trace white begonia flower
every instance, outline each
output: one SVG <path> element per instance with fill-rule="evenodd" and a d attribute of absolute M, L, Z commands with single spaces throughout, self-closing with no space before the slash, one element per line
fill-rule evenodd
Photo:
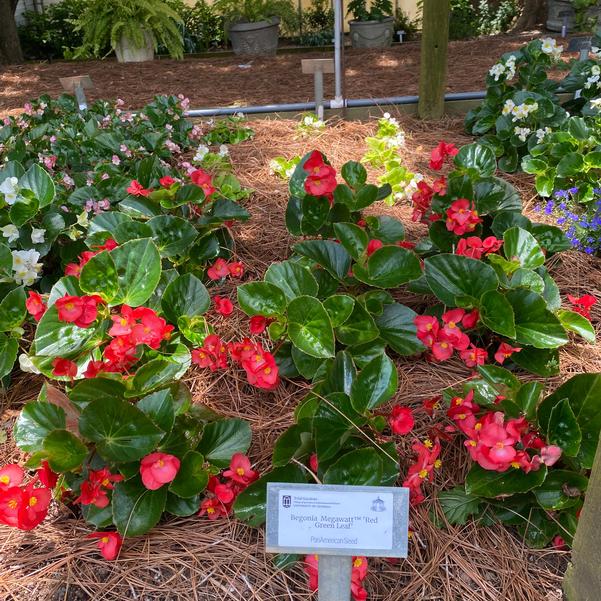
<path fill-rule="evenodd" d="M 499 81 L 499 78 L 505 73 L 506 69 L 505 65 L 501 63 L 497 63 L 490 68 L 489 73 L 494 79 L 495 81 Z"/>
<path fill-rule="evenodd" d="M 502 114 L 505 115 L 511 114 L 516 105 L 515 104 L 512 99 L 508 99 L 505 103 L 502 110 Z"/>
<path fill-rule="evenodd" d="M 601 110 L 601 98 L 598 98 L 590 100 L 591 107 L 597 110 Z"/>
<path fill-rule="evenodd" d="M 74 186 L 74 180 L 67 174 L 63 174 L 63 182 L 67 187 L 71 187 Z"/>
<path fill-rule="evenodd" d="M 556 59 L 560 56 L 563 50 L 563 46 L 561 45 L 558 46 L 556 40 L 552 38 L 545 38 L 541 40 L 542 44 L 541 48 L 542 52 Z"/>
<path fill-rule="evenodd" d="M 219 146 L 219 156 L 224 157 L 228 157 L 230 153 L 228 148 L 227 145 L 223 144 Z"/>
<path fill-rule="evenodd" d="M 512 56 L 510 56 L 505 65 L 506 69 L 506 80 L 512 80 L 516 73 L 516 58 L 513 54 Z"/>
<path fill-rule="evenodd" d="M 208 146 L 202 144 L 198 146 L 195 156 L 193 157 L 193 161 L 198 162 L 202 162 L 206 156 L 210 151 Z"/>
<path fill-rule="evenodd" d="M 531 132 L 532 131 L 528 128 L 524 127 L 515 127 L 514 130 L 514 134 L 518 136 L 518 139 L 524 142 L 526 141 L 527 137 Z"/>
<path fill-rule="evenodd" d="M 18 181 L 19 181 L 17 177 L 7 177 L 0 185 L 0 191 L 4 196 L 5 202 L 9 205 L 13 205 L 16 201 L 19 195 L 18 190 Z"/>
<path fill-rule="evenodd" d="M 82 227 L 87 228 L 89 225 L 89 220 L 87 211 L 83 210 L 77 217 L 76 224 Z"/>
<path fill-rule="evenodd" d="M 42 244 L 45 242 L 45 238 L 46 230 L 41 228 L 32 228 L 31 239 L 32 243 L 37 244 Z"/>
<path fill-rule="evenodd" d="M 13 224 L 8 224 L 0 229 L 2 232 L 3 237 L 7 238 L 7 241 L 9 244 L 19 239 L 19 231 L 17 227 Z"/>
<path fill-rule="evenodd" d="M 311 115 L 306 115 L 303 119 L 303 124 L 306 126 L 311 126 L 313 123 L 313 119 Z"/>
<path fill-rule="evenodd" d="M 33 363 L 30 357 L 25 353 L 21 353 L 18 358 L 21 371 L 28 373 L 39 374 L 41 373 Z"/>
<path fill-rule="evenodd" d="M 601 67 L 598 65 L 593 65 L 591 68 L 591 73 L 594 75 L 600 75 L 601 73 Z"/>
<path fill-rule="evenodd" d="M 32 285 L 38 277 L 43 264 L 37 262 L 40 257 L 40 253 L 32 249 L 27 250 L 12 251 L 13 264 L 12 266 L 14 279 L 17 284 Z"/>
<path fill-rule="evenodd" d="M 594 46 L 592 46 L 590 50 L 590 52 L 593 56 L 593 58 L 598 59 L 600 59 L 601 57 L 601 48 Z"/>
<path fill-rule="evenodd" d="M 551 133 L 552 131 L 550 127 L 545 127 L 544 129 L 540 128 L 541 129 L 536 130 L 535 134 L 537 139 L 537 143 L 541 143 L 545 137 L 547 135 Z"/>

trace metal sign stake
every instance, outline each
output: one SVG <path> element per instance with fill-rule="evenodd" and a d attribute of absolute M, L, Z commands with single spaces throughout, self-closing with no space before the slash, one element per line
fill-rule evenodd
<path fill-rule="evenodd" d="M 318 564 L 318 601 L 349 601 L 351 596 L 352 556 L 319 555 Z"/>

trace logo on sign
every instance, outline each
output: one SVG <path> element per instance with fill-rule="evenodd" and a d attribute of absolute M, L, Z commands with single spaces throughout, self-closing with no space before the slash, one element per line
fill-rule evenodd
<path fill-rule="evenodd" d="M 382 512 L 386 511 L 386 507 L 384 501 L 378 497 L 372 502 L 371 510 L 374 512 Z"/>
<path fill-rule="evenodd" d="M 283 495 L 282 498 L 282 506 L 285 508 L 289 508 L 291 507 L 291 503 L 292 497 L 289 495 Z"/>

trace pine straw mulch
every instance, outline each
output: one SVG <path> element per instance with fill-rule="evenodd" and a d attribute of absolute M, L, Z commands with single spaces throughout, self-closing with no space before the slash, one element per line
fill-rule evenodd
<path fill-rule="evenodd" d="M 0 66 L 0 117 L 20 112 L 24 103 L 45 93 L 55 98 L 63 92 L 58 78 L 89 74 L 95 86 L 85 92 L 89 100 L 122 98 L 129 109 L 139 109 L 156 95 L 180 92 L 190 98 L 192 108 L 297 102 L 306 102 L 314 99 L 313 77 L 301 74 L 301 59 L 331 58 L 333 51 L 317 51 L 281 53 L 274 57 L 253 58 L 217 55 L 203 58 L 187 58 L 182 61 L 165 59 L 133 64 L 120 64 L 111 59 L 87 61 L 32 62 L 21 65 Z M 347 49 L 345 53 L 347 98 L 377 98 L 418 93 L 420 53 L 420 41 L 415 41 L 383 49 Z M 486 72 L 504 52 L 518 49 L 532 39 L 549 33 L 533 31 L 528 33 L 499 35 L 449 43 L 447 88 L 449 92 L 484 90 Z M 333 75 L 326 75 L 324 82 L 325 99 L 334 96 Z M 557 70 L 551 74 L 556 78 L 566 74 Z M 575 58 L 578 53 L 572 53 L 564 57 Z"/>
<path fill-rule="evenodd" d="M 0 598 L 7 601 L 92 600 L 213 601 L 219 599 L 265 601 L 298 601 L 310 599 L 301 565 L 289 571 L 277 571 L 263 551 L 263 534 L 235 521 L 210 522 L 204 518 L 173 519 L 161 524 L 147 536 L 126 541 L 118 563 L 103 562 L 91 542 L 84 540 L 90 528 L 68 508 L 60 507 L 42 526 L 28 534 L 0 527 Z M 435 498 L 411 512 L 412 539 L 408 559 L 394 565 L 378 559 L 371 560 L 367 588 L 373 601 L 561 601 L 560 585 L 568 554 L 550 549 L 530 550 L 513 532 L 500 526 L 486 528 L 470 523 L 462 527 L 435 528 L 429 515 L 431 511 L 444 520 Z M 374 131 L 374 123 L 337 123 L 310 138 L 297 137 L 294 120 L 255 121 L 256 138 L 232 148 L 233 162 L 244 184 L 256 190 L 249 203 L 253 219 L 236 231 L 236 252 L 247 267 L 248 279 L 260 278 L 270 262 L 287 257 L 292 241 L 285 230 L 286 183 L 269 174 L 269 160 L 275 156 L 301 154 L 315 147 L 324 151 L 337 169 L 348 159 L 359 159 L 364 151 L 364 137 Z M 238 416 L 250 421 L 254 437 L 250 455 L 260 470 L 268 470 L 274 440 L 291 422 L 294 408 L 308 388 L 305 383 L 287 382 L 270 394 L 249 387 L 236 371 L 214 375 L 199 370 L 187 379 L 196 400 L 228 416 Z M 398 359 L 400 385 L 394 401 L 416 408 L 416 436 L 426 437 L 434 422 L 419 409 L 423 400 L 468 377 L 470 372 L 457 360 L 435 365 L 413 359 Z M 460 144 L 468 141 L 458 120 L 426 124 L 401 116 L 409 137 L 404 161 L 412 169 L 426 172 L 429 149 L 442 138 Z M 589 292 L 601 298 L 601 261 L 570 251 L 552 259 L 552 271 L 564 295 Z M 32 398 L 39 381 L 21 375 L 1 404 L 0 426 L 9 433 L 9 440 L 0 447 L 0 464 L 20 457 L 10 439 L 9 427 L 22 403 Z M 551 382 L 552 387 L 572 373 L 601 370 L 601 347 L 576 342 L 561 351 L 562 375 Z M 429 491 L 440 490 L 461 482 L 468 468 L 465 452 L 459 443 L 443 445 L 443 465 Z M 238 310 L 231 319 L 218 321 L 218 332 L 227 340 L 246 332 L 245 317 Z M 398 215 L 407 226 L 409 240 L 417 238 L 424 230 L 410 221 L 408 206 L 378 207 L 377 211 Z M 418 310 L 426 305 L 421 297 L 396 290 L 395 297 Z M 511 178 L 523 193 L 528 208 L 535 197 L 526 177 Z M 410 437 L 401 441 L 402 475 L 411 459 Z M 233 284 L 223 285 L 218 293 L 236 298 Z M 593 316 L 599 330 L 601 311 L 597 306 Z"/>

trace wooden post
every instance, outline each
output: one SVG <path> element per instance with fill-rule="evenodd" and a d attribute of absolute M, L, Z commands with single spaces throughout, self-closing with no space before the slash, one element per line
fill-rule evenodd
<path fill-rule="evenodd" d="M 444 106 L 444 97 L 446 85 L 448 33 L 449 27 L 450 0 L 423 0 L 423 7 L 421 51 L 420 56 L 420 79 L 418 113 L 421 119 L 439 119 L 443 116 Z"/>
<path fill-rule="evenodd" d="M 564 580 L 564 590 L 567 601 L 598 601 L 601 595 L 601 448 L 601 441 L 598 446 L 585 498 L 583 509 L 579 521 L 573 545 L 572 562 L 568 568 Z"/>

